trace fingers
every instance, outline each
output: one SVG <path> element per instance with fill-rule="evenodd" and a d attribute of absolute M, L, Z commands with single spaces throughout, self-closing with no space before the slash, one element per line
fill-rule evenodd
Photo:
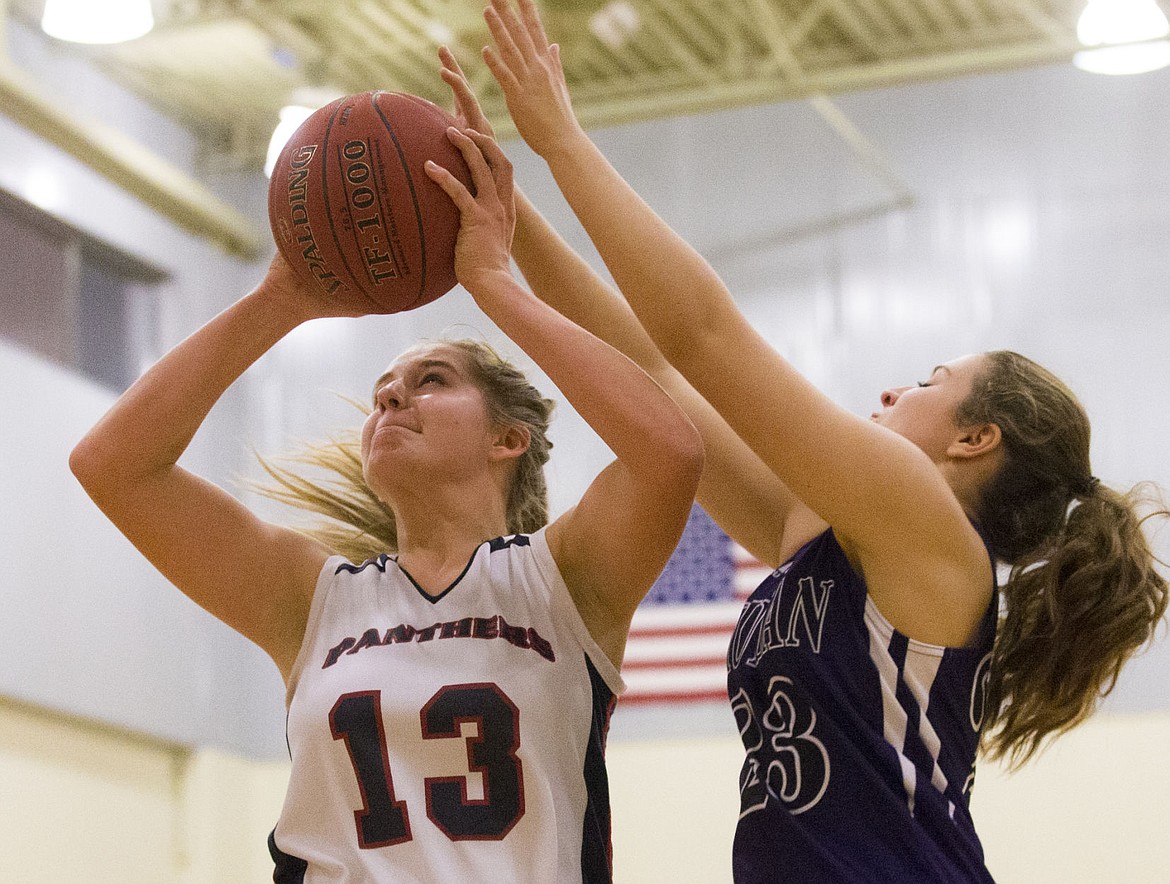
<path fill-rule="evenodd" d="M 462 215 L 474 208 L 476 204 L 475 200 L 465 186 L 446 169 L 440 166 L 430 159 L 424 165 L 424 171 L 450 198 Z"/>
<path fill-rule="evenodd" d="M 460 66 L 448 47 L 440 46 L 438 52 L 441 64 L 440 76 L 451 90 L 454 98 L 457 112 L 467 118 L 469 109 L 467 105 L 470 99 L 474 104 L 474 96 L 471 92 L 465 76 Z"/>
<path fill-rule="evenodd" d="M 533 35 L 513 10 L 510 0 L 491 0 L 491 7 L 498 15 L 503 25 L 507 30 L 513 43 L 526 61 L 533 59 L 538 49 L 543 48 L 534 43 Z M 535 8 L 529 3 L 529 17 L 536 17 Z"/>
<path fill-rule="evenodd" d="M 439 74 L 451 90 L 454 97 L 456 114 L 462 117 L 465 126 L 495 138 L 494 131 L 465 75 L 453 54 L 445 45 L 439 48 L 439 56 L 443 66 Z"/>
<path fill-rule="evenodd" d="M 491 175 L 491 171 L 484 157 L 482 152 L 476 144 L 467 134 L 455 127 L 448 127 L 447 132 L 447 137 L 461 152 L 470 172 L 476 194 L 482 195 L 489 191 L 495 191 L 495 185 Z"/>
<path fill-rule="evenodd" d="M 482 56 L 491 73 L 506 95 L 516 92 L 520 87 L 520 82 L 511 69 L 500 57 L 493 47 L 485 46 L 482 51 Z"/>
<path fill-rule="evenodd" d="M 465 79 L 466 78 L 458 62 L 451 51 L 447 46 L 444 45 L 439 47 L 438 53 L 442 64 L 445 69 L 452 72 L 459 77 Z"/>
<path fill-rule="evenodd" d="M 509 28 L 500 11 L 496 8 L 497 4 L 502 5 L 506 13 L 515 21 L 508 6 L 500 0 L 493 0 L 493 5 L 485 8 L 483 15 L 493 39 L 499 57 L 510 70 L 520 74 L 524 73 L 527 69 L 527 64 L 523 53 L 513 38 L 513 30 Z M 514 30 L 519 31 L 520 27 L 516 25 Z"/>
<path fill-rule="evenodd" d="M 549 46 L 549 42 L 537 9 L 533 0 L 517 0 L 521 16 L 528 34 L 538 50 Z"/>
<path fill-rule="evenodd" d="M 555 79 L 563 79 L 559 45 L 549 43 L 534 0 L 516 0 L 520 16 L 514 11 L 510 0 L 490 0 L 491 5 L 485 8 L 483 15 L 496 46 L 483 49 L 484 60 L 506 95 L 511 95 L 532 73 L 546 71 Z"/>
<path fill-rule="evenodd" d="M 489 189 L 488 185 L 491 178 L 491 173 L 481 151 L 471 139 L 454 126 L 447 128 L 447 137 L 460 151 L 471 174 L 472 182 L 477 194 L 481 195 L 494 190 L 494 181 Z M 463 183 L 447 170 L 429 159 L 424 166 L 426 173 L 447 193 L 461 213 L 465 214 L 476 207 L 477 200 Z"/>
<path fill-rule="evenodd" d="M 510 202 L 513 185 L 512 166 L 495 141 L 490 137 L 470 129 L 462 131 L 455 127 L 448 127 L 447 137 L 461 152 L 470 172 L 476 196 L 472 197 L 467 188 L 446 170 L 428 161 L 427 172 L 449 195 L 461 211 L 474 206 L 491 194 L 495 194 L 498 200 L 505 205 Z M 437 177 L 431 166 L 442 171 L 444 175 Z"/>
<path fill-rule="evenodd" d="M 455 101 L 456 112 L 463 117 L 468 125 L 474 128 L 481 128 L 486 120 L 483 115 L 477 100 L 465 78 L 449 69 L 444 68 L 440 73 L 441 77 L 451 90 Z"/>
<path fill-rule="evenodd" d="M 477 146 L 490 170 L 495 183 L 496 190 L 502 202 L 510 201 L 513 188 L 513 169 L 512 165 L 497 142 L 487 134 L 470 129 L 464 132 Z"/>

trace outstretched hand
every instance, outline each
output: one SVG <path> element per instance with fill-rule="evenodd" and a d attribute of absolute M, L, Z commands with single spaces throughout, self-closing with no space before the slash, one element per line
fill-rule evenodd
<path fill-rule="evenodd" d="M 454 98 L 455 112 L 463 127 L 469 128 L 493 138 L 495 134 L 490 122 L 484 113 L 459 64 L 448 47 L 440 46 L 438 52 L 442 67 L 440 75 L 451 90 Z"/>
<path fill-rule="evenodd" d="M 563 139 L 575 137 L 582 130 L 573 112 L 560 58 L 559 45 L 549 42 L 533 0 L 517 0 L 518 12 L 514 11 L 509 0 L 491 0 L 491 5 L 484 10 L 484 17 L 496 45 L 485 47 L 483 53 L 486 64 L 502 89 L 510 114 L 521 136 L 535 152 L 545 158 L 556 149 Z"/>
<path fill-rule="evenodd" d="M 474 298 L 485 292 L 502 274 L 511 279 L 510 252 L 515 223 L 512 165 L 493 138 L 474 129 L 450 127 L 447 131 L 448 138 L 460 150 L 471 173 L 474 195 L 451 172 L 429 160 L 424 167 L 427 175 L 446 192 L 459 210 L 461 219 L 455 254 L 456 277 Z"/>

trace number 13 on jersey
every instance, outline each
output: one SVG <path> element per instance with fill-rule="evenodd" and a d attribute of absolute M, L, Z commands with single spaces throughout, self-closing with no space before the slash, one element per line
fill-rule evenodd
<path fill-rule="evenodd" d="M 464 739 L 467 745 L 468 770 L 483 775 L 483 799 L 469 799 L 466 775 L 425 778 L 426 811 L 429 820 L 452 840 L 502 840 L 524 814 L 522 763 L 516 754 L 520 747 L 519 709 L 495 683 L 447 685 L 439 689 L 419 712 L 423 739 Z M 381 707 L 380 691 L 346 693 L 337 700 L 330 713 L 330 729 L 335 740 L 344 740 L 363 799 L 363 807 L 354 813 L 359 846 L 367 850 L 411 841 L 410 814 L 405 801 L 396 800 Z M 476 722 L 478 734 L 464 738 L 460 725 L 465 722 Z"/>

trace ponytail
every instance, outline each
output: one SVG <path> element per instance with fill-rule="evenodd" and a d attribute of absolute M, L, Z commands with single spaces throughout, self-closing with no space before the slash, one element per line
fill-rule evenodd
<path fill-rule="evenodd" d="M 987 709 L 996 710 L 983 737 L 988 754 L 1018 767 L 1032 757 L 1046 737 L 1067 731 L 1086 719 L 1115 685 L 1123 664 L 1151 638 L 1154 628 L 1167 610 L 1167 582 L 1156 570 L 1138 511 L 1143 489 L 1137 488 L 1125 496 L 1099 483 L 1078 499 L 1050 547 L 1016 562 L 1003 591 L 1003 614 L 992 655 Z M 1149 515 L 1170 515 L 1161 509 Z"/>
<path fill-rule="evenodd" d="M 359 433 L 350 430 L 319 443 L 305 444 L 295 451 L 280 458 L 281 464 L 256 456 L 271 481 L 267 483 L 248 483 L 249 489 L 278 502 L 325 517 L 309 527 L 299 530 L 320 542 L 334 554 L 340 555 L 352 562 L 364 562 L 381 554 L 397 552 L 397 534 L 395 513 L 372 492 L 364 478 L 360 453 L 361 447 Z M 309 467 L 314 473 L 324 473 L 327 478 L 315 479 L 302 472 L 298 467 Z M 368 408 L 354 403 L 366 413 Z"/>
<path fill-rule="evenodd" d="M 988 754 L 1018 767 L 1032 757 L 1048 736 L 1063 733 L 1086 719 L 1114 686 L 1124 663 L 1149 640 L 1167 608 L 1167 582 L 1159 573 L 1142 525 L 1149 517 L 1170 515 L 1148 485 L 1121 494 L 1094 479 L 1089 464 L 1090 423 L 1081 405 L 1062 381 L 1034 362 L 1008 350 L 986 354 L 987 365 L 955 415 L 958 424 L 994 423 L 1001 428 L 1004 464 L 983 491 L 974 516 L 995 557 L 1012 568 L 1002 592 L 1001 617 L 992 656 L 983 739 Z"/>

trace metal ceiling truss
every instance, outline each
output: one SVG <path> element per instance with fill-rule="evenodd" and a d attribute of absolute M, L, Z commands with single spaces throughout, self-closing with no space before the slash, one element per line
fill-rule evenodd
<path fill-rule="evenodd" d="M 900 200 L 904 187 L 830 102 L 829 95 L 1068 60 L 1078 48 L 1074 26 L 1085 0 L 540 0 L 548 33 L 559 44 L 578 116 L 592 127 L 806 98 Z M 438 74 L 437 45 L 448 44 L 468 74 L 500 136 L 514 135 L 500 93 L 479 55 L 489 36 L 481 16 L 485 0 L 155 0 L 157 28 L 143 38 L 115 46 L 62 48 L 87 56 L 108 74 L 202 136 L 208 166 L 258 169 L 280 109 L 300 87 L 311 86 L 341 94 L 377 88 L 408 91 L 447 106 L 450 97 Z M 9 0 L 12 13 L 35 26 L 44 0 Z"/>
<path fill-rule="evenodd" d="M 1075 18 L 1084 0 L 610 0 L 546 0 L 541 4 L 550 35 L 561 43 L 567 78 L 582 122 L 596 126 L 766 102 L 773 102 L 1067 59 L 1075 49 Z M 278 111 L 299 84 L 329 88 L 341 93 L 380 88 L 408 91 L 444 104 L 450 100 L 437 74 L 436 46 L 448 43 L 477 85 L 485 108 L 504 133 L 510 132 L 500 95 L 478 55 L 489 36 L 482 20 L 482 0 L 156 0 L 157 29 L 145 37 L 120 46 L 81 49 L 111 74 L 173 116 L 205 133 L 212 152 L 222 152 L 230 164 L 258 164 Z M 634 24 L 607 37 L 590 23 L 619 12 Z M 12 0 L 15 10 L 34 21 L 43 0 Z"/>

